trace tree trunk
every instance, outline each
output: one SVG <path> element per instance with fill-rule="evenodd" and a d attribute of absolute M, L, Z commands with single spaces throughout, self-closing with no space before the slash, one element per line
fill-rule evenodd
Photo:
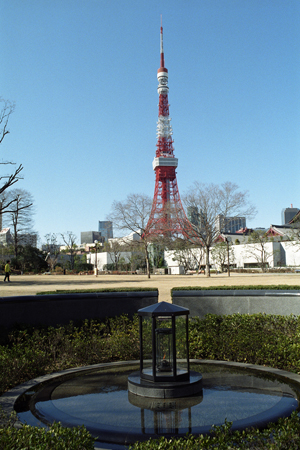
<path fill-rule="evenodd" d="M 209 249 L 210 248 L 206 247 L 206 266 L 205 273 L 206 277 L 210 277 L 210 270 L 209 255 Z"/>
<path fill-rule="evenodd" d="M 147 246 L 147 242 L 145 245 L 145 251 L 146 261 L 147 275 L 150 280 L 150 269 L 149 256 Z"/>
<path fill-rule="evenodd" d="M 230 275 L 230 258 L 229 247 L 229 243 L 227 239 L 226 238 L 227 250 L 227 271 L 229 277 Z"/>

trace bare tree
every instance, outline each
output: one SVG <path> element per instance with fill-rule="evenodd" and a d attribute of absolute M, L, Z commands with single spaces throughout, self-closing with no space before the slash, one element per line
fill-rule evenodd
<path fill-rule="evenodd" d="M 203 257 L 203 247 L 196 246 L 196 245 L 186 241 L 185 239 L 178 239 L 173 242 L 172 247 L 172 251 L 174 252 L 172 260 L 180 262 L 178 263 L 183 266 L 185 271 L 199 269 L 202 263 Z"/>
<path fill-rule="evenodd" d="M 210 249 L 215 242 L 219 235 L 223 230 L 229 217 L 232 219 L 241 216 L 249 218 L 253 217 L 256 212 L 254 206 L 249 203 L 247 191 L 240 191 L 237 185 L 230 182 L 226 182 L 221 185 L 212 184 L 204 184 L 195 182 L 184 197 L 184 202 L 187 207 L 193 208 L 197 213 L 197 224 L 193 224 L 194 231 L 201 241 L 205 249 L 206 257 L 206 276 L 210 277 Z M 219 217 L 220 227 L 216 227 L 216 222 Z"/>
<path fill-rule="evenodd" d="M 61 233 L 61 236 L 66 247 L 66 251 L 70 256 L 70 260 L 71 270 L 75 269 L 74 268 L 76 250 L 77 246 L 76 241 L 77 243 L 77 238 L 75 234 L 70 231 L 65 232 L 67 233 Z"/>
<path fill-rule="evenodd" d="M 227 268 L 227 272 L 229 277 L 230 275 L 230 264 L 233 264 L 234 260 L 234 252 L 232 244 L 228 241 L 226 237 L 225 237 L 224 241 L 219 242 L 213 246 L 211 251 L 212 257 L 217 268 L 217 269 L 220 268 L 222 272 L 226 266 Z"/>
<path fill-rule="evenodd" d="M 60 247 L 57 242 L 57 235 L 54 233 L 49 233 L 45 235 L 46 243 L 44 246 L 44 248 L 46 252 L 46 257 L 45 259 L 49 266 L 50 266 L 50 270 L 52 270 L 53 271 L 59 259 L 60 251 Z"/>
<path fill-rule="evenodd" d="M 269 260 L 271 259 L 274 254 L 273 249 L 272 251 L 268 250 L 267 244 L 272 242 L 275 240 L 269 237 L 265 231 L 259 230 L 254 230 L 250 235 L 248 239 L 247 251 L 245 252 L 250 256 L 252 256 L 255 260 L 257 265 L 261 268 L 262 272 L 266 272 L 268 268 L 269 264 Z"/>
<path fill-rule="evenodd" d="M 140 241 L 130 243 L 131 247 L 138 251 L 142 249 L 145 255 L 148 279 L 150 276 L 150 269 L 148 245 L 153 239 L 146 229 L 152 205 L 152 198 L 143 194 L 129 194 L 124 201 L 114 201 L 112 205 L 112 209 L 110 214 L 108 220 L 113 222 L 115 228 L 123 232 L 133 232 L 140 236 Z"/>
<path fill-rule="evenodd" d="M 30 239 L 25 239 L 32 233 L 33 227 L 33 216 L 34 212 L 33 201 L 34 203 L 33 196 L 27 190 L 19 189 L 14 189 L 4 192 L 1 197 L 2 203 L 4 205 L 9 205 L 6 210 L 5 222 L 12 230 L 12 235 L 15 257 L 18 258 L 19 246 L 21 245 L 31 244 Z"/>
<path fill-rule="evenodd" d="M 1 145 L 4 139 L 9 133 L 8 127 L 8 123 L 10 116 L 14 111 L 16 105 L 7 100 L 0 98 L 1 109 L 0 114 L 0 143 Z M 15 171 L 11 174 L 5 174 L 0 177 L 0 195 L 6 191 L 10 187 L 16 183 L 21 177 L 19 175 L 23 168 L 20 164 Z M 11 198 L 10 203 L 0 204 L 0 213 L 2 213 L 15 201 Z M 10 161 L 2 161 L 0 164 L 3 165 L 14 165 L 14 163 Z"/>
<path fill-rule="evenodd" d="M 114 265 L 114 270 L 119 270 L 119 262 L 121 258 L 121 253 L 126 250 L 124 249 L 124 245 L 121 244 L 123 243 L 118 241 L 120 240 L 109 240 L 111 241 L 105 243 L 104 245 L 104 249 L 109 255 L 113 265 Z"/>

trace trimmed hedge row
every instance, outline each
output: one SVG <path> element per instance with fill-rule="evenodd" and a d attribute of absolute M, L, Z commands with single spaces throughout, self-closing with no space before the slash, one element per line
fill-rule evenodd
<path fill-rule="evenodd" d="M 195 318 L 190 321 L 190 328 L 189 337 L 191 358 L 221 360 L 241 362 L 268 366 L 294 372 L 300 372 L 300 316 L 284 316 L 260 314 L 247 315 L 243 314 L 237 314 L 222 316 L 207 314 L 204 319 Z"/>
<path fill-rule="evenodd" d="M 42 292 L 36 293 L 36 295 L 51 295 L 55 294 L 84 293 L 91 293 L 112 292 L 131 292 L 152 291 L 158 291 L 158 288 L 142 288 L 144 287 L 136 288 L 124 288 L 120 287 L 122 288 L 114 288 L 82 289 L 77 289 L 61 290 Z"/>
<path fill-rule="evenodd" d="M 171 294 L 173 291 L 190 290 L 295 290 L 300 291 L 300 285 L 255 285 L 257 286 L 251 285 L 242 285 L 238 286 L 209 286 L 205 287 L 201 286 L 193 286 L 175 287 L 171 289 Z"/>

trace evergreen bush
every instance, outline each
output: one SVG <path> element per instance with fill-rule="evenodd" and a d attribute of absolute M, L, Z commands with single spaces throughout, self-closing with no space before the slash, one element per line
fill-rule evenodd
<path fill-rule="evenodd" d="M 25 425 L 20 428 L 15 427 L 16 417 L 13 415 L 7 419 L 3 413 L 0 416 L 1 421 L 0 436 L 0 450 L 74 450 L 94 450 L 94 446 L 95 440 L 86 429 L 84 426 L 80 426 L 71 428 L 63 428 L 60 423 L 55 423 L 47 429 L 33 426 Z"/>

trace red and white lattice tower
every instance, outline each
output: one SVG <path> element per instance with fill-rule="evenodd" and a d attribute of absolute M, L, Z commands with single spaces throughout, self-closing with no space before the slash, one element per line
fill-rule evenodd
<path fill-rule="evenodd" d="M 146 230 L 146 233 L 151 235 L 175 237 L 180 236 L 193 236 L 194 234 L 192 226 L 188 220 L 184 211 L 180 198 L 176 177 L 176 169 L 178 165 L 178 159 L 174 157 L 174 150 L 173 145 L 171 119 L 169 116 L 168 89 L 168 72 L 164 62 L 163 37 L 163 29 L 161 25 L 160 38 L 160 67 L 157 72 L 159 101 L 159 109 L 157 127 L 157 148 L 155 157 L 153 161 L 153 169 L 155 172 L 155 187 L 152 208 Z"/>

